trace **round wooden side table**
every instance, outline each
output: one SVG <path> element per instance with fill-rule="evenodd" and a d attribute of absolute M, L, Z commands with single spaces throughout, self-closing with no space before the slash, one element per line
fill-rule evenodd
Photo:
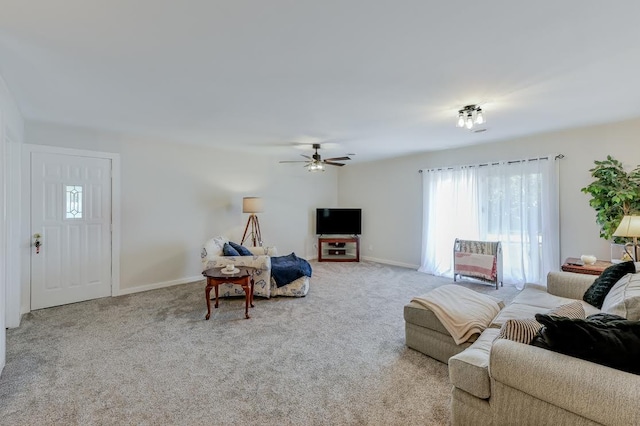
<path fill-rule="evenodd" d="M 221 268 L 217 268 L 215 269 L 206 271 L 202 273 L 207 279 L 205 291 L 205 294 L 207 306 L 207 314 L 205 319 L 209 320 L 211 313 L 211 304 L 210 293 L 212 288 L 215 288 L 215 303 L 214 307 L 218 309 L 219 295 L 218 286 L 222 284 L 236 284 L 241 286 L 245 294 L 245 318 L 250 319 L 249 310 L 249 306 L 254 307 L 253 301 L 254 281 L 253 276 L 248 269 L 242 269 L 237 273 L 233 275 L 226 275 L 221 272 Z"/>

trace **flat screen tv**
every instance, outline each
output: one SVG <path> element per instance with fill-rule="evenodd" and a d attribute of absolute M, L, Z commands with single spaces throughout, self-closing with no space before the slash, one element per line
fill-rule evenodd
<path fill-rule="evenodd" d="M 342 235 L 357 235 L 361 234 L 361 209 L 351 208 L 318 208 L 316 212 L 316 234 L 321 235 L 337 234 Z"/>

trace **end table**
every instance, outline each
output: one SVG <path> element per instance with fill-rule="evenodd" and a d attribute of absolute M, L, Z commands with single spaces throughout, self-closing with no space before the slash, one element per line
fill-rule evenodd
<path fill-rule="evenodd" d="M 565 263 L 561 267 L 562 271 L 569 272 L 592 275 L 600 275 L 605 269 L 613 264 L 613 263 L 607 261 L 597 260 L 595 264 L 591 265 L 587 265 L 578 258 L 573 258 L 571 257 L 566 259 Z"/>
<path fill-rule="evenodd" d="M 205 319 L 209 320 L 211 313 L 211 304 L 210 293 L 212 288 L 215 288 L 215 303 L 214 307 L 218 309 L 218 300 L 219 296 L 218 287 L 221 284 L 229 283 L 230 284 L 237 284 L 241 286 L 245 294 L 245 318 L 250 319 L 249 310 L 249 306 L 254 307 L 253 301 L 254 283 L 253 275 L 249 269 L 244 268 L 232 275 L 226 275 L 222 272 L 220 267 L 203 272 L 203 274 L 206 278 L 207 284 L 206 282 L 205 294 L 207 306 L 207 314 Z"/>

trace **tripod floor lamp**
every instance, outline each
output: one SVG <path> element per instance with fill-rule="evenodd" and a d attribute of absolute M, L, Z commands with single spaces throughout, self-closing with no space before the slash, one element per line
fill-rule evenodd
<path fill-rule="evenodd" d="M 258 197 L 243 197 L 243 213 L 250 213 L 242 238 L 241 244 L 244 244 L 245 240 L 251 240 L 253 246 L 262 246 L 262 241 L 259 223 L 256 213 L 263 212 L 263 205 L 262 198 Z M 250 227 L 250 233 L 248 234 Z"/>

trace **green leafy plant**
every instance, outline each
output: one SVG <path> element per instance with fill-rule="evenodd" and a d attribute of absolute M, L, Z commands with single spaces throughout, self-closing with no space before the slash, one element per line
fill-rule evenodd
<path fill-rule="evenodd" d="M 640 165 L 627 173 L 621 163 L 608 155 L 605 161 L 594 161 L 595 167 L 589 170 L 595 181 L 580 190 L 585 193 L 591 195 L 590 205 L 596 210 L 596 222 L 601 226 L 600 237 L 609 240 L 612 236 L 624 215 L 640 213 Z M 625 240 L 618 238 L 616 242 L 622 242 Z"/>

